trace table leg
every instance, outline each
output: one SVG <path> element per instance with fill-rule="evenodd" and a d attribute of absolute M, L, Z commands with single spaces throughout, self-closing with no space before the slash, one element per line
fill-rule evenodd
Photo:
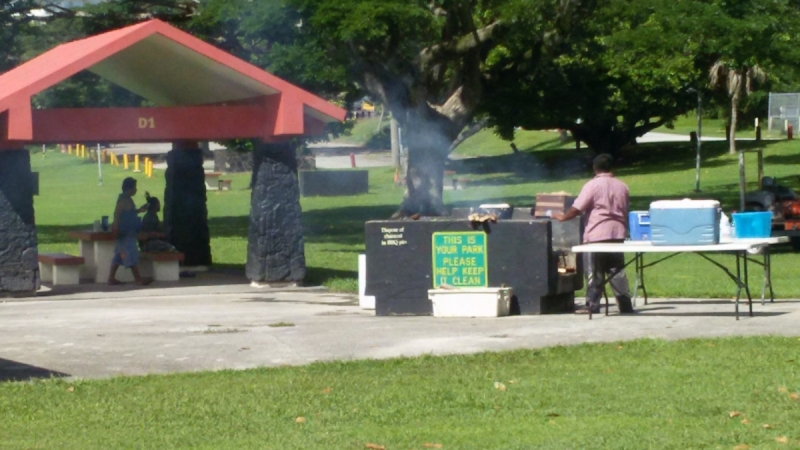
<path fill-rule="evenodd" d="M 80 256 L 84 258 L 84 263 L 80 269 L 80 278 L 93 279 L 95 278 L 96 270 L 96 265 L 94 253 L 94 247 L 93 242 L 89 241 L 79 240 L 78 243 Z"/>
<path fill-rule="evenodd" d="M 765 302 L 765 292 L 767 287 L 769 287 L 770 297 L 771 304 L 774 302 L 774 294 L 771 281 L 771 256 L 769 246 L 765 246 L 763 250 L 764 281 L 762 287 L 762 291 L 761 295 L 762 305 L 763 306 Z"/>
<path fill-rule="evenodd" d="M 113 258 L 115 245 L 115 241 L 94 241 L 94 255 L 96 264 L 95 275 L 95 283 L 106 283 L 109 277 L 111 262 Z"/>
<path fill-rule="evenodd" d="M 640 254 L 635 252 L 634 257 L 635 272 L 634 291 L 632 297 L 632 303 L 634 307 L 637 306 L 637 297 L 640 284 L 639 269 L 640 266 L 639 259 Z"/>
<path fill-rule="evenodd" d="M 752 303 L 752 297 L 749 288 L 748 263 L 747 251 L 742 251 L 742 257 L 744 269 L 744 286 L 748 299 L 749 310 L 749 314 L 752 318 L 753 314 Z"/>
<path fill-rule="evenodd" d="M 646 288 L 644 280 L 644 268 L 643 253 L 638 253 L 637 272 L 637 277 L 639 285 L 637 288 L 641 287 L 643 293 L 644 303 L 646 305 L 648 305 L 648 295 L 646 291 Z"/>
<path fill-rule="evenodd" d="M 739 320 L 739 304 L 741 289 L 742 288 L 741 283 L 741 272 L 740 253 L 736 251 L 735 255 L 736 259 L 736 279 L 737 289 L 736 293 L 735 304 L 736 320 Z"/>

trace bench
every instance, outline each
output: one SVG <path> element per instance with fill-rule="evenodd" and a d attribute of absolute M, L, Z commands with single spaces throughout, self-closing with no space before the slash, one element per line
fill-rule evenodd
<path fill-rule="evenodd" d="M 204 173 L 205 179 L 206 190 L 219 190 L 219 177 L 223 174 L 218 172 L 208 172 Z"/>
<path fill-rule="evenodd" d="M 39 253 L 38 259 L 40 274 L 40 278 L 42 282 L 52 282 L 53 285 L 77 285 L 80 281 L 80 267 L 86 262 L 83 257 L 61 253 L 43 254 Z"/>
<path fill-rule="evenodd" d="M 180 277 L 179 263 L 185 259 L 185 254 L 178 252 L 141 252 L 140 256 L 143 275 L 147 274 L 152 276 L 153 280 L 158 281 L 178 281 Z"/>
<path fill-rule="evenodd" d="M 226 180 L 220 179 L 218 188 L 222 191 L 227 190 L 231 190 L 232 180 Z"/>

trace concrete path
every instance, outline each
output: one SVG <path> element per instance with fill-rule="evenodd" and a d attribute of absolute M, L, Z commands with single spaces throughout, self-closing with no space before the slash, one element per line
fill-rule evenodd
<path fill-rule="evenodd" d="M 637 138 L 637 143 L 656 142 L 690 142 L 690 136 L 688 135 L 667 133 L 651 132 Z M 702 136 L 700 141 L 721 141 L 726 139 L 723 137 L 714 137 Z M 736 140 L 752 140 L 752 139 L 737 137 Z"/>
<path fill-rule="evenodd" d="M 320 289 L 304 288 L 283 289 L 251 287 L 242 280 L 236 279 L 204 286 L 203 281 L 155 284 L 146 288 L 82 286 L 68 290 L 45 292 L 34 300 L 9 300 L 0 305 L 0 380 L 55 376 L 99 377 L 305 364 L 315 361 L 383 358 L 429 354 L 468 353 L 651 337 L 667 339 L 758 334 L 800 335 L 800 301 L 781 301 L 763 306 L 754 304 L 755 316 L 748 317 L 744 306 L 742 320 L 736 321 L 731 300 L 661 299 L 641 308 L 641 312 L 633 316 L 597 316 L 590 322 L 586 316 L 567 315 L 521 316 L 491 319 L 445 319 L 429 317 L 375 317 L 373 312 L 359 309 L 355 295 L 332 294 Z"/>

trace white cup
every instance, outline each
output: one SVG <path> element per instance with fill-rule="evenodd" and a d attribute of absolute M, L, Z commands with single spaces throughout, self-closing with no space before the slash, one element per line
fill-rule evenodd
<path fill-rule="evenodd" d="M 101 229 L 102 229 L 100 220 L 95 220 L 93 224 L 93 231 L 98 232 L 96 231 L 101 231 Z"/>

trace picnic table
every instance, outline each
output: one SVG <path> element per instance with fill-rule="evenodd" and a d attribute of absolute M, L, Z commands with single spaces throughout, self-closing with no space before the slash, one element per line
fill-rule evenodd
<path fill-rule="evenodd" d="M 647 305 L 647 295 L 644 280 L 644 270 L 679 254 L 689 253 L 698 255 L 723 271 L 736 285 L 736 295 L 735 300 L 736 320 L 739 320 L 739 306 L 742 290 L 747 296 L 750 316 L 752 316 L 752 298 L 748 282 L 748 261 L 763 266 L 762 303 L 764 303 L 766 290 L 769 289 L 770 301 L 774 301 L 774 294 L 771 279 L 771 261 L 769 247 L 774 244 L 785 243 L 789 241 L 787 237 L 771 237 L 767 238 L 727 239 L 715 245 L 654 245 L 649 241 L 628 241 L 621 243 L 597 243 L 585 244 L 571 247 L 574 253 L 632 253 L 633 257 L 625 263 L 625 267 L 635 264 L 634 303 L 640 288 Z M 735 259 L 735 271 L 709 257 L 710 254 L 732 255 Z M 643 256 L 646 253 L 657 253 L 668 254 L 661 258 L 645 264 Z M 608 315 L 608 299 L 606 295 L 606 315 Z M 757 255 L 762 257 L 760 261 L 753 257 Z M 606 279 L 603 286 L 610 280 Z"/>
<path fill-rule="evenodd" d="M 219 179 L 222 173 L 218 172 L 206 172 L 204 173 L 206 189 L 209 190 L 220 190 Z"/>
<path fill-rule="evenodd" d="M 80 275 L 81 279 L 94 279 L 96 283 L 106 283 L 108 280 L 111 264 L 113 258 L 116 241 L 111 231 L 89 231 L 80 230 L 68 232 L 68 236 L 79 241 L 80 256 L 84 258 L 85 262 L 81 268 Z M 153 232 L 145 233 L 141 232 L 136 235 L 139 240 L 146 240 L 152 238 L 165 238 L 166 234 L 162 232 Z"/>

